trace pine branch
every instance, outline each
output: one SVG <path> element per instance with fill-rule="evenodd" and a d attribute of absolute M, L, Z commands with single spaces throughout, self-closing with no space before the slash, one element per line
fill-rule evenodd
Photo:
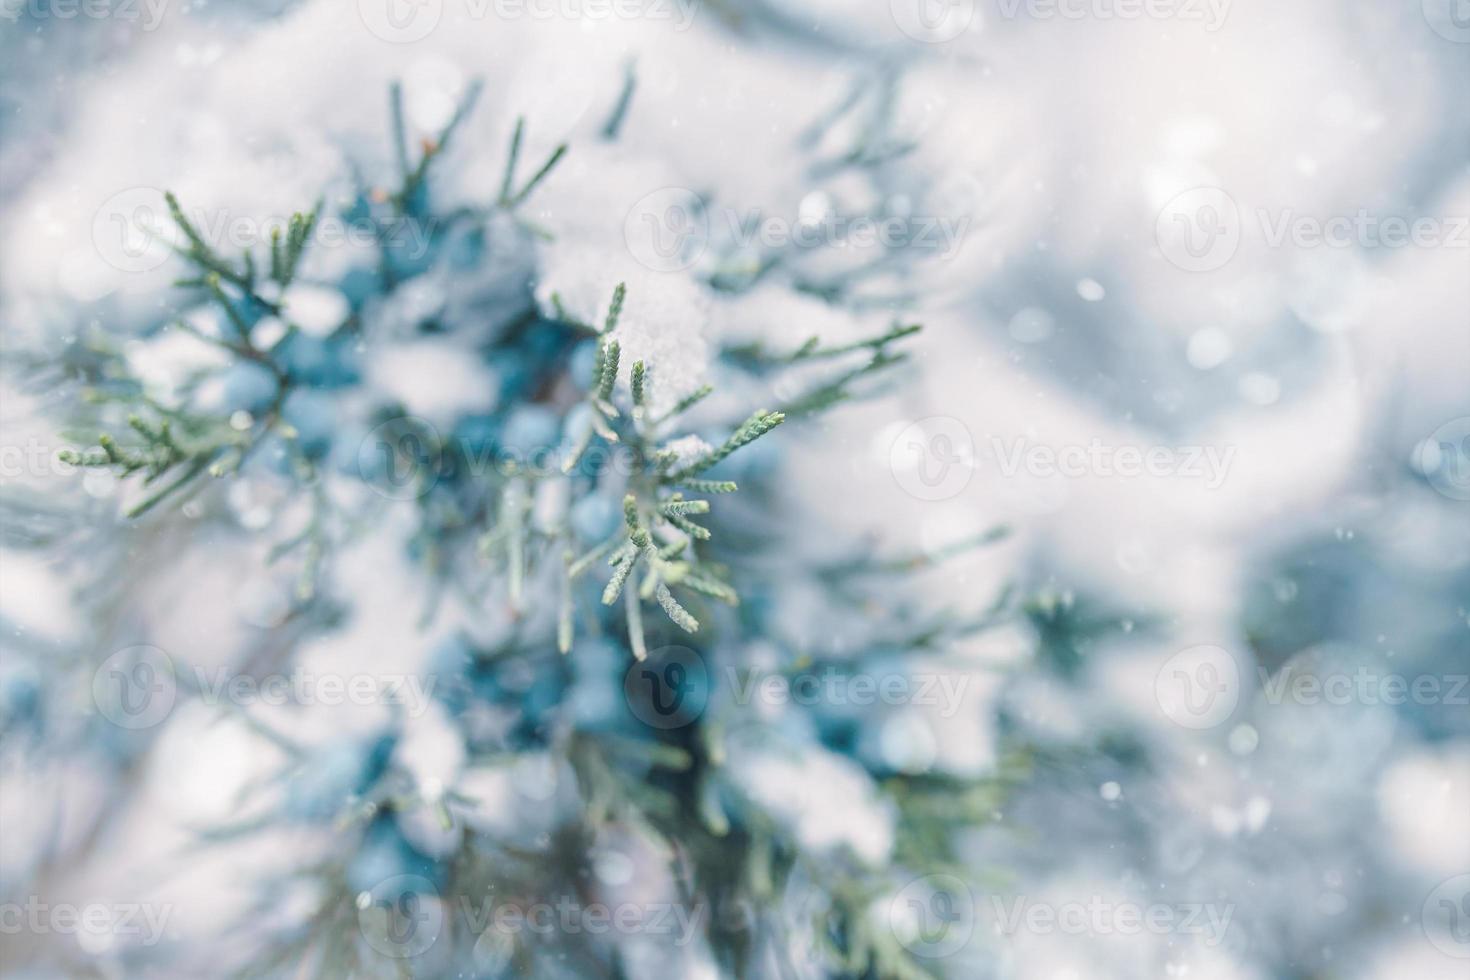
<path fill-rule="evenodd" d="M 667 520 L 674 526 L 694 540 L 710 540 L 711 532 L 706 528 L 675 514 L 667 515 Z"/>
<path fill-rule="evenodd" d="M 631 370 L 630 385 L 634 408 L 634 419 L 638 420 L 642 418 L 646 408 L 646 370 L 644 361 L 640 360 L 635 362 Z"/>
<path fill-rule="evenodd" d="M 710 508 L 709 502 L 704 500 L 683 500 L 677 493 L 674 497 L 660 505 L 659 511 L 664 517 L 696 515 L 709 513 Z"/>
<path fill-rule="evenodd" d="M 698 479 L 685 479 L 675 482 L 677 486 L 695 493 L 727 494 L 737 492 L 739 487 L 732 481 L 721 481 Z"/>
<path fill-rule="evenodd" d="M 636 554 L 625 557 L 615 568 L 613 575 L 607 584 L 602 595 L 602 604 L 611 605 L 621 593 L 629 576 L 637 562 L 637 556 Z"/>
<path fill-rule="evenodd" d="M 680 584 L 688 588 L 732 605 L 737 605 L 739 601 L 738 592 L 730 585 L 712 576 L 692 570 L 685 574 Z"/>
<path fill-rule="evenodd" d="M 499 200 L 503 207 L 511 198 L 514 175 L 518 165 L 524 131 L 524 117 L 518 117 L 513 132 L 501 185 Z"/>
<path fill-rule="evenodd" d="M 605 403 L 611 399 L 619 368 L 620 352 L 620 343 L 616 340 L 609 340 L 604 343 L 596 389 L 598 398 Z"/>
<path fill-rule="evenodd" d="M 665 584 L 658 583 L 655 593 L 657 600 L 672 622 L 688 633 L 697 633 L 700 627 L 699 621 L 680 605 Z"/>
<path fill-rule="evenodd" d="M 696 475 L 714 466 L 741 448 L 769 432 L 785 420 L 785 414 L 778 412 L 767 412 L 763 410 L 754 414 L 733 433 L 721 446 L 670 475 L 668 479 L 672 482 L 679 482 L 688 477 Z"/>
<path fill-rule="evenodd" d="M 614 291 L 602 332 L 604 336 L 609 335 L 614 332 L 619 322 L 625 304 L 626 294 L 626 283 L 618 283 Z"/>
<path fill-rule="evenodd" d="M 636 77 L 632 63 L 625 68 L 623 85 L 613 109 L 603 127 L 601 133 L 604 140 L 613 141 L 617 139 L 630 107 L 636 88 Z"/>
<path fill-rule="evenodd" d="M 703 385 L 694 392 L 680 400 L 672 409 L 657 420 L 660 424 L 670 420 L 684 413 L 714 392 L 711 385 Z"/>
<path fill-rule="evenodd" d="M 552 171 L 568 151 L 568 146 L 564 143 L 557 146 L 547 160 L 516 193 L 511 192 L 518 163 L 524 134 L 524 118 L 518 118 L 512 138 L 498 202 L 499 206 L 507 210 L 513 210 L 521 204 Z"/>

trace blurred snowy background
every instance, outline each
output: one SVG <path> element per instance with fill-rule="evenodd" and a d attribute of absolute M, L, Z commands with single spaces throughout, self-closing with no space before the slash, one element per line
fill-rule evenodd
<path fill-rule="evenodd" d="M 440 178 L 451 202 L 493 198 L 516 116 L 527 118 L 524 161 L 540 162 L 563 140 L 575 147 L 527 208 L 558 244 L 539 248 L 544 287 L 594 316 L 611 282 L 659 276 L 629 230 L 650 197 L 696 189 L 739 211 L 811 220 L 873 191 L 823 183 L 785 161 L 830 137 L 814 124 L 887 127 L 894 157 L 885 206 L 935 221 L 934 254 L 864 282 L 872 309 L 902 293 L 923 323 L 913 381 L 826 419 L 820 436 L 784 445 L 792 495 L 819 500 L 827 534 L 925 552 L 1004 523 L 1008 540 L 922 574 L 933 606 L 972 604 L 1010 581 L 1030 599 L 1021 620 L 957 653 L 975 674 L 962 710 L 904 743 L 905 764 L 986 777 L 1022 748 L 1029 763 L 989 822 L 963 835 L 958 860 L 994 880 L 959 912 L 967 939 L 934 969 L 965 977 L 1430 980 L 1470 976 L 1470 300 L 1470 14 L 1462 0 L 822 0 L 472 3 L 468 0 L 215 0 L 0 0 L 0 316 L 7 356 L 2 413 L 6 487 L 93 507 L 97 527 L 112 520 L 113 480 L 56 472 L 54 450 L 69 444 L 46 392 L 25 383 L 91 329 L 141 336 L 160 316 L 160 274 L 116 259 L 110 222 L 155 188 L 217 215 L 284 215 L 387 158 L 386 90 L 402 79 L 410 130 L 436 131 L 477 76 L 486 92 Z M 0 695 L 7 731 L 0 778 L 0 899 L 151 904 L 172 909 L 162 942 L 185 944 L 227 928 L 242 911 L 241 867 L 294 859 L 280 844 L 220 860 L 189 842 L 275 761 L 270 743 L 194 704 L 172 717 L 143 764 L 120 768 L 98 753 L 54 751 L 18 735 L 55 658 L 98 662 L 130 639 L 217 665 L 256 655 L 279 614 L 248 539 L 130 536 L 114 566 L 59 560 L 29 546 L 51 519 L 40 506 L 4 533 Z M 300 642 L 319 665 L 343 664 L 371 645 L 401 671 L 423 664 L 412 568 L 392 549 L 359 549 L 336 562 L 348 593 L 365 597 L 348 629 Z M 758 287 L 713 308 L 709 340 L 788 344 L 843 327 L 817 297 Z M 416 414 L 454 422 L 488 382 L 454 358 L 407 341 L 374 370 Z M 0 968 L 17 976 L 120 976 L 113 936 L 5 929 Z M 794 818 L 816 838 L 875 839 L 855 814 L 817 810 Z M 416 763 L 454 779 L 454 735 L 424 724 Z M 617 147 L 578 143 L 606 119 L 631 71 L 637 80 Z M 165 383 L 197 354 L 152 342 L 134 358 Z M 773 761 L 761 779 L 777 808 L 802 780 Z M 1010 916 L 1019 909 L 1063 916 L 1076 904 L 1093 910 L 1078 929 Z M 335 276 L 357 260 L 351 244 L 321 250 L 319 273 Z M 291 720 L 302 741 L 342 720 Z M 866 261 L 859 246 L 831 258 L 838 272 Z M 449 284 L 450 305 L 495 284 Z M 733 211 L 715 211 L 701 233 L 716 237 Z M 264 501 L 233 501 L 246 528 Z M 1169 921 L 1155 930 L 1125 921 L 1153 911 Z"/>

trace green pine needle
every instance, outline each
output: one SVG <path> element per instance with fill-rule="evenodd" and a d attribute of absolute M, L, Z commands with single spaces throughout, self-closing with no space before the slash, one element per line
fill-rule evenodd
<path fill-rule="evenodd" d="M 623 86 L 614 107 L 602 129 L 602 138 L 609 141 L 616 139 L 630 107 L 636 87 L 636 76 L 631 63 L 625 69 Z"/>
<path fill-rule="evenodd" d="M 700 627 L 698 620 L 679 604 L 666 585 L 661 582 L 657 587 L 655 593 L 658 602 L 673 623 L 688 633 L 696 633 Z"/>
<path fill-rule="evenodd" d="M 737 605 L 739 601 L 738 595 L 732 586 L 712 576 L 699 571 L 691 570 L 683 576 L 681 584 L 695 591 L 725 602 L 731 605 Z"/>
<path fill-rule="evenodd" d="M 610 566 L 615 566 L 620 563 L 626 558 L 630 557 L 636 554 L 638 550 L 637 546 L 630 540 L 624 540 L 619 547 L 608 557 L 607 564 Z"/>
<path fill-rule="evenodd" d="M 515 171 L 518 163 L 523 136 L 525 122 L 524 117 L 518 117 L 514 129 L 502 182 L 499 198 L 500 202 L 504 204 L 510 202 Z"/>
<path fill-rule="evenodd" d="M 611 398 L 618 373 L 620 356 L 620 346 L 618 340 L 610 340 L 604 344 L 604 350 L 601 368 L 598 378 L 597 397 L 603 401 L 607 401 Z"/>
<path fill-rule="evenodd" d="M 390 121 L 395 156 L 398 164 L 400 179 L 406 179 L 410 173 L 407 138 L 403 107 L 402 88 L 401 82 L 394 80 L 389 85 Z"/>
<path fill-rule="evenodd" d="M 619 283 L 615 288 L 602 331 L 604 335 L 610 334 L 616 329 L 624 307 L 626 295 L 626 283 Z"/>
<path fill-rule="evenodd" d="M 818 336 L 810 338 L 787 359 L 794 361 L 816 358 L 832 357 L 867 349 L 877 349 L 922 331 L 921 325 L 896 325 L 881 335 L 841 346 L 820 348 Z"/>
<path fill-rule="evenodd" d="M 506 179 L 502 189 L 501 205 L 508 210 L 512 210 L 519 206 L 554 169 L 568 151 L 567 143 L 558 145 L 548 159 L 515 195 L 508 195 L 509 187 L 513 178 L 514 166 L 519 154 L 523 125 L 523 119 L 518 121 L 507 169 Z"/>
<path fill-rule="evenodd" d="M 733 433 L 722 446 L 695 460 L 687 466 L 671 475 L 671 481 L 678 482 L 686 477 L 695 475 L 717 464 L 739 449 L 769 432 L 785 420 L 785 415 L 780 412 L 768 412 L 763 410 L 754 414 Z"/>
<path fill-rule="evenodd" d="M 658 421 L 666 421 L 682 414 L 713 393 L 714 388 L 710 385 L 703 385 L 694 392 L 682 399 L 667 413 Z"/>
<path fill-rule="evenodd" d="M 647 372 L 644 360 L 639 360 L 632 365 L 630 382 L 633 401 L 635 408 L 635 417 L 641 417 L 646 405 L 646 382 Z"/>
<path fill-rule="evenodd" d="M 710 509 L 709 501 L 702 500 L 687 500 L 677 499 L 677 494 L 675 499 L 669 500 L 660 505 L 659 511 L 664 517 L 704 514 L 708 513 Z"/>
<path fill-rule="evenodd" d="M 277 227 L 271 229 L 270 242 L 270 279 L 278 283 L 283 283 L 285 264 L 281 229 Z"/>
<path fill-rule="evenodd" d="M 559 598 L 557 635 L 559 653 L 566 654 L 570 652 L 573 639 L 573 625 L 572 552 L 568 547 L 563 554 L 563 571 Z"/>
<path fill-rule="evenodd" d="M 666 519 L 674 526 L 695 540 L 710 540 L 711 532 L 706 528 L 675 514 L 668 514 Z"/>
<path fill-rule="evenodd" d="M 616 601 L 633 569 L 637 562 L 637 557 L 635 553 L 627 557 L 615 567 L 613 574 L 606 586 L 602 595 L 602 603 L 607 606 Z"/>
<path fill-rule="evenodd" d="M 164 196 L 172 219 L 189 241 L 191 247 L 190 252 L 193 257 L 202 264 L 214 267 L 221 262 L 197 230 L 184 214 L 177 197 L 169 190 Z"/>
<path fill-rule="evenodd" d="M 739 489 L 734 481 L 720 481 L 696 479 L 679 480 L 677 485 L 692 492 L 718 494 L 734 493 Z"/>
<path fill-rule="evenodd" d="M 625 614 L 627 622 L 630 649 L 637 661 L 644 661 L 647 657 L 646 641 L 642 618 L 641 599 L 630 589 L 625 596 Z"/>

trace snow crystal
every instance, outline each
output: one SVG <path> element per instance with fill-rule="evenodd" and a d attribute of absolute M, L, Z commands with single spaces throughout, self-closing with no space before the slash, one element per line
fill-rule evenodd
<path fill-rule="evenodd" d="M 422 705 L 410 705 L 406 717 L 404 734 L 396 749 L 395 758 L 398 764 L 411 773 L 420 787 L 452 784 L 465 760 L 466 750 L 459 730 L 441 703 L 436 700 Z"/>
<path fill-rule="evenodd" d="M 1190 338 L 1187 346 L 1186 357 L 1191 366 L 1201 371 L 1210 370 L 1219 366 L 1229 359 L 1233 351 L 1233 343 L 1228 333 L 1218 327 L 1206 327 L 1195 332 Z"/>
<path fill-rule="evenodd" d="M 446 429 L 461 415 L 492 410 L 498 399 L 499 381 L 495 373 L 470 352 L 443 341 L 416 341 L 385 346 L 372 351 L 367 362 L 367 375 L 372 384 L 403 405 L 408 413 Z"/>
<path fill-rule="evenodd" d="M 891 315 L 882 311 L 860 315 L 776 283 L 763 283 L 720 304 L 713 313 L 714 332 L 728 343 L 763 343 L 776 350 L 793 350 L 812 336 L 818 336 L 825 345 L 840 345 L 880 333 L 891 324 Z"/>
<path fill-rule="evenodd" d="M 555 315 L 554 293 L 565 313 L 585 323 L 601 326 L 617 284 L 626 284 L 626 300 L 614 337 L 621 346 L 620 374 L 625 378 L 633 362 L 644 359 L 649 369 L 649 406 L 654 413 L 664 412 L 704 383 L 711 350 L 707 336 L 712 304 L 706 289 L 683 275 L 653 272 L 637 264 L 630 256 L 573 245 L 546 247 L 543 252 L 542 275 L 535 298 L 547 315 Z"/>
<path fill-rule="evenodd" d="M 849 759 L 818 747 L 805 746 L 785 751 L 766 749 L 732 754 L 732 776 L 757 803 L 791 825 L 803 848 L 819 853 L 827 853 L 845 846 L 866 862 L 884 862 L 894 843 L 894 814 L 879 798 L 874 784 L 864 769 Z"/>
<path fill-rule="evenodd" d="M 1016 313 L 1008 322 L 1008 331 L 1013 340 L 1022 343 L 1038 343 L 1050 338 L 1054 331 L 1055 321 L 1052 315 L 1045 310 L 1037 307 L 1026 307 Z"/>
<path fill-rule="evenodd" d="M 225 366 L 230 363 L 230 357 L 225 351 L 181 330 L 168 329 L 150 339 L 129 344 L 126 351 L 129 368 L 143 383 L 150 396 L 161 403 L 173 407 L 179 404 L 182 386 L 196 373 Z"/>
<path fill-rule="evenodd" d="M 282 302 L 289 320 L 303 332 L 314 337 L 323 337 L 333 332 L 345 322 L 350 313 L 350 308 L 346 297 L 337 289 L 296 283 L 288 289 L 283 297 Z"/>
<path fill-rule="evenodd" d="M 713 447 L 698 435 L 688 435 L 670 441 L 664 444 L 663 449 L 676 454 L 676 467 L 686 465 L 711 452 Z"/>

